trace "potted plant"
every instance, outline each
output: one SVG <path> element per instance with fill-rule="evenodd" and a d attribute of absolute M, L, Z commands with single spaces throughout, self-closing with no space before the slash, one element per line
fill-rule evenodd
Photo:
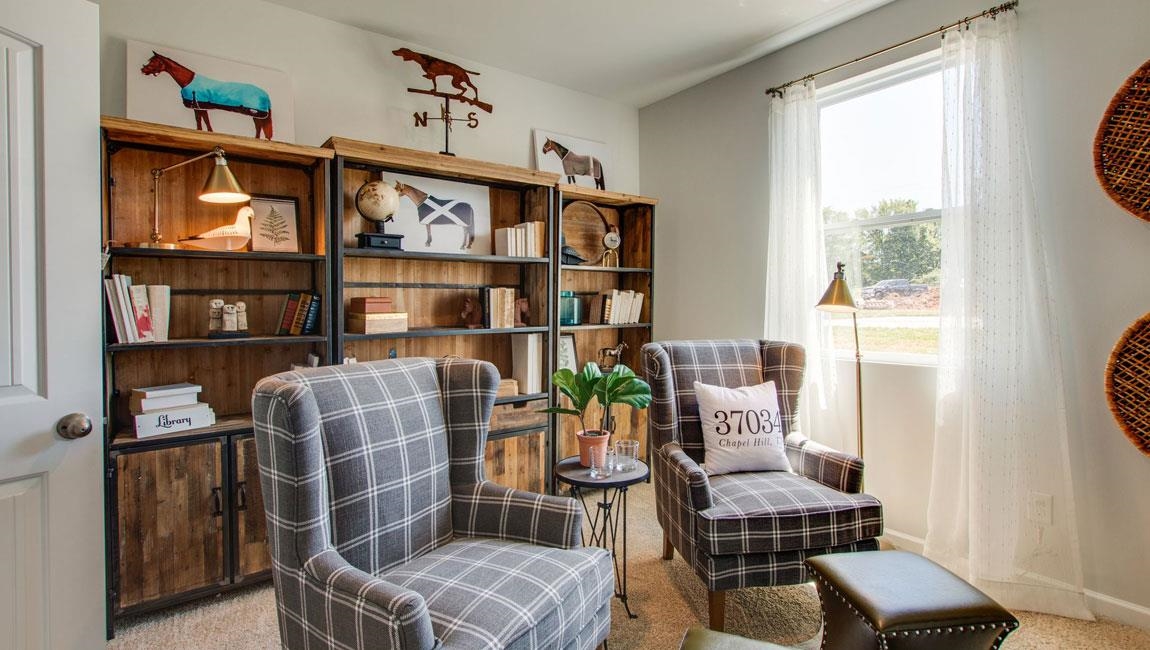
<path fill-rule="evenodd" d="M 573 415 L 580 419 L 581 430 L 576 433 L 580 448 L 580 463 L 584 466 L 589 466 L 592 452 L 601 458 L 606 451 L 613 425 L 611 410 L 612 404 L 624 404 L 640 409 L 646 408 L 652 399 L 650 386 L 625 365 L 617 363 L 609 373 L 603 374 L 597 363 L 588 362 L 581 373 L 576 373 L 566 367 L 552 374 L 551 382 L 571 401 L 571 408 L 556 406 L 541 410 L 543 412 Z M 588 428 L 585 415 L 593 399 L 597 399 L 602 407 L 602 416 L 597 428 Z"/>

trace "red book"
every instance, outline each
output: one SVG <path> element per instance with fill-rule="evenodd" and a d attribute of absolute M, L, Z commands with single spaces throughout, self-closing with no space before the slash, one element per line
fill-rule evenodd
<path fill-rule="evenodd" d="M 295 319 L 295 314 L 298 309 L 300 300 L 300 294 L 296 293 L 290 293 L 287 297 L 280 321 L 279 326 L 276 331 L 276 335 L 285 335 L 290 333 L 291 326 Z"/>
<path fill-rule="evenodd" d="M 129 289 L 133 314 L 140 342 L 149 342 L 154 340 L 149 304 L 146 285 L 131 285 Z"/>

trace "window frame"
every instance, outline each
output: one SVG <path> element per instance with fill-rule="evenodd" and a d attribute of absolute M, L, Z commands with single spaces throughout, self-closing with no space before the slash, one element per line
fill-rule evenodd
<path fill-rule="evenodd" d="M 816 104 L 820 117 L 824 108 L 931 74 L 942 72 L 942 52 L 940 47 L 921 54 L 888 64 L 817 89 Z M 823 244 L 825 248 L 828 234 L 911 225 L 938 220 L 941 224 L 942 208 L 933 208 L 913 213 L 846 221 L 834 224 L 823 224 Z M 867 363 L 937 367 L 939 362 L 938 354 L 924 354 L 905 352 L 862 352 L 862 362 Z M 842 350 L 835 348 L 833 352 L 836 361 L 852 361 L 856 358 L 854 350 Z"/>

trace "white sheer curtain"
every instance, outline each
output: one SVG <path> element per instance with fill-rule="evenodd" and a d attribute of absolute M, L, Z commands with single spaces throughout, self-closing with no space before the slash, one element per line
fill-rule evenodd
<path fill-rule="evenodd" d="M 826 409 L 834 393 L 835 373 L 830 325 L 825 316 L 813 308 L 830 281 L 825 258 L 821 204 L 819 118 L 814 82 L 789 87 L 782 97 L 772 96 L 769 101 L 768 131 L 769 135 L 769 186 L 765 334 L 768 339 L 796 342 L 805 346 L 807 358 L 800 412 L 800 427 L 810 436 L 810 420 Z"/>
<path fill-rule="evenodd" d="M 1090 619 L 1084 600 L 1074 498 L 1069 463 L 1062 365 L 1039 220 L 1035 209 L 1026 142 L 1014 12 L 947 34 L 943 40 L 944 113 L 945 139 L 941 323 L 934 450 L 925 552 L 1008 607 Z M 1052 506 L 1047 519 L 1043 501 Z"/>

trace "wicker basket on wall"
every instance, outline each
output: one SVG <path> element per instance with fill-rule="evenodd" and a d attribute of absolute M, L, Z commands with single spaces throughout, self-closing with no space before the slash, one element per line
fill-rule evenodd
<path fill-rule="evenodd" d="M 1106 367 L 1106 393 L 1111 411 L 1125 434 L 1143 453 L 1150 455 L 1150 313 L 1147 313 L 1128 328 L 1114 347 Z"/>
<path fill-rule="evenodd" d="M 1110 197 L 1122 207 L 1138 218 L 1150 221 L 1150 60 L 1129 77 L 1110 103 L 1099 126 L 1094 143 L 1095 169 L 1099 182 Z"/>

